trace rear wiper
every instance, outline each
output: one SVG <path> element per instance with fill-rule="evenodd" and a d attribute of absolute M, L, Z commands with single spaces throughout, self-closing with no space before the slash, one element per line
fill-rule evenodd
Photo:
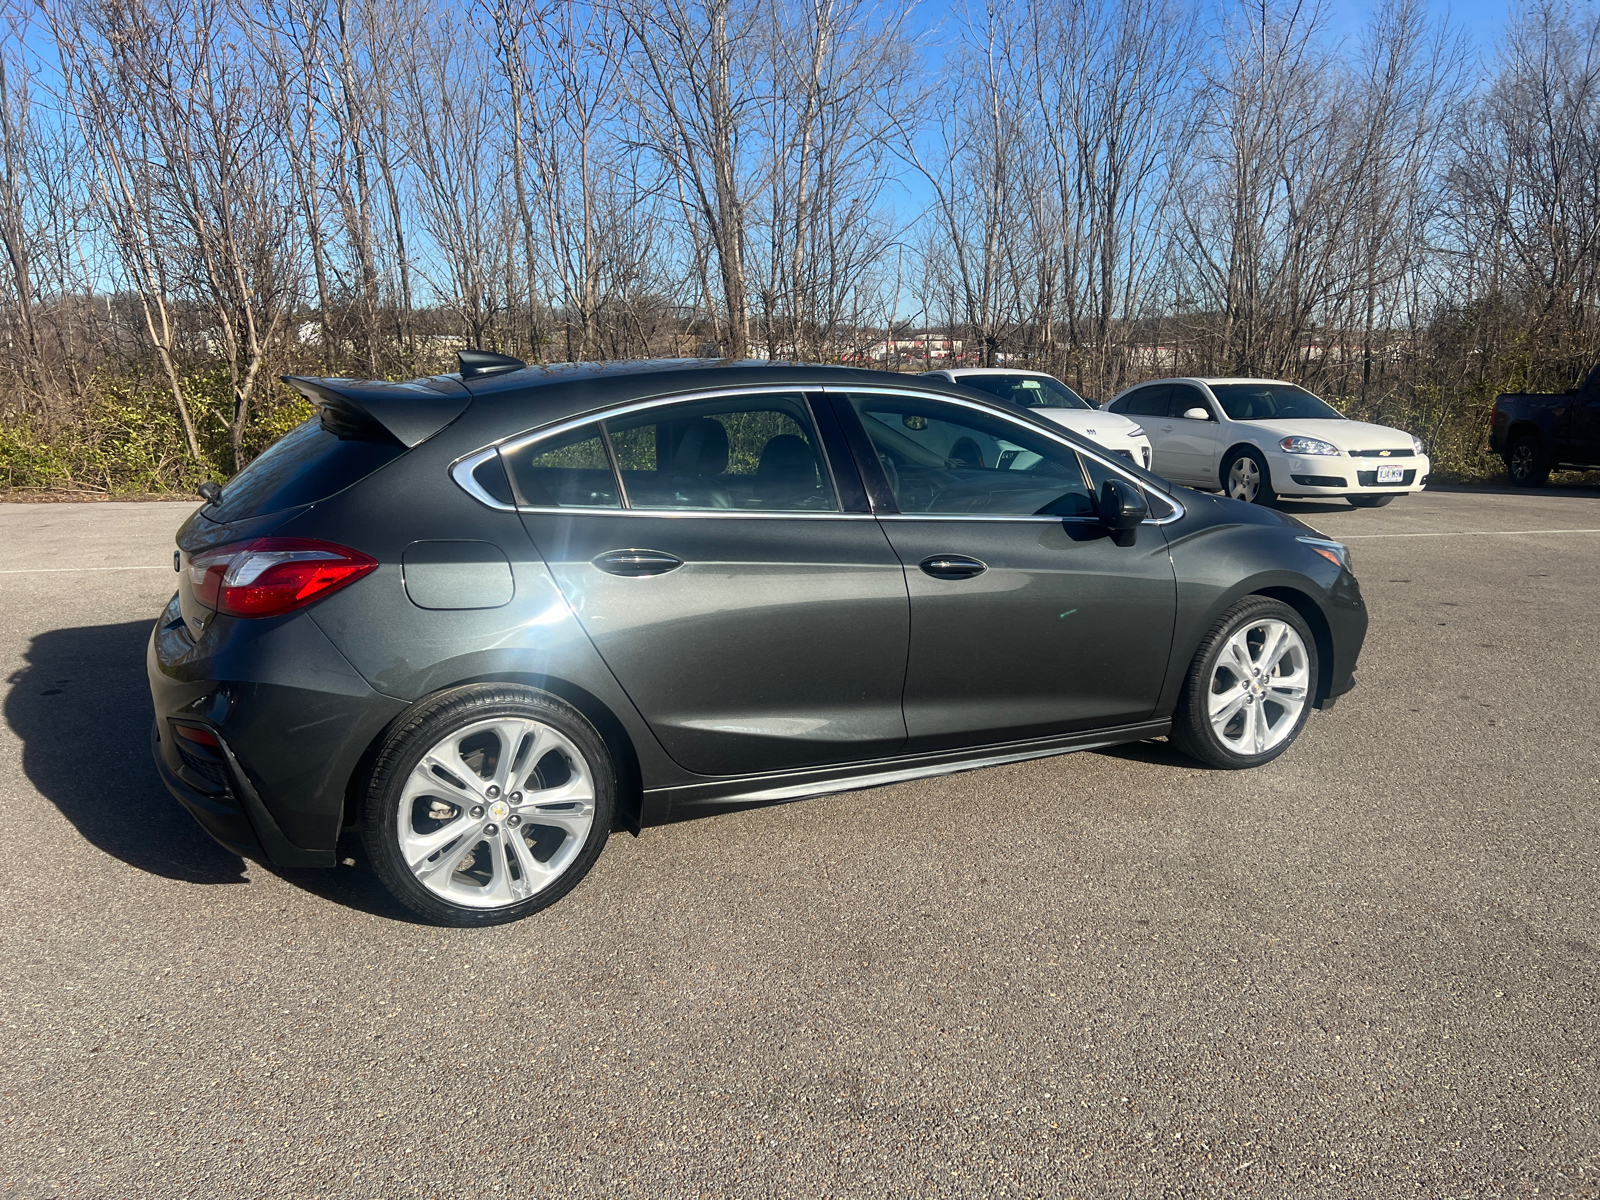
<path fill-rule="evenodd" d="M 207 501 L 207 506 L 219 504 L 223 497 L 223 488 L 215 482 L 209 480 L 200 484 L 197 489 L 198 494 Z"/>

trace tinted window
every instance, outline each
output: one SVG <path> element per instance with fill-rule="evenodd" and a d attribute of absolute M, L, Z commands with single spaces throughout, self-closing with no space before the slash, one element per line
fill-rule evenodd
<path fill-rule="evenodd" d="M 1341 413 L 1302 388 L 1287 383 L 1239 384 L 1211 384 L 1211 389 L 1227 416 L 1233 420 L 1345 419 Z"/>
<path fill-rule="evenodd" d="M 995 415 L 947 402 L 906 396 L 853 395 L 850 399 L 878 455 L 902 513 L 954 514 L 1091 516 L 1096 511 L 1078 454 L 1041 434 Z"/>
<path fill-rule="evenodd" d="M 535 507 L 617 508 L 621 506 L 615 478 L 597 423 L 585 425 L 553 438 L 540 441 L 505 455 L 522 504 Z"/>
<path fill-rule="evenodd" d="M 1139 389 L 1127 396 L 1120 399 L 1110 406 L 1110 410 L 1124 415 L 1133 416 L 1166 417 L 1168 413 L 1168 396 L 1170 392 L 1170 385 L 1157 385 Z"/>
<path fill-rule="evenodd" d="M 838 511 L 838 505 L 804 398 L 797 393 L 720 398 L 652 409 L 606 422 L 629 505 L 631 509 L 797 511 Z"/>
<path fill-rule="evenodd" d="M 324 429 L 319 419 L 314 417 L 283 436 L 224 486 L 222 501 L 201 510 L 211 521 L 228 522 L 313 503 L 340 491 L 405 453 L 406 448 L 391 440 L 345 440 Z"/>
<path fill-rule="evenodd" d="M 1200 408 L 1212 416 L 1211 407 L 1202 391 L 1197 386 L 1186 384 L 1177 384 L 1172 386 L 1168 404 L 1169 412 L 1172 417 L 1182 417 L 1184 413 L 1193 408 Z"/>
<path fill-rule="evenodd" d="M 1064 384 L 1052 377 L 1020 374 L 998 374 L 960 376 L 955 380 L 958 384 L 983 391 L 1023 407 L 1090 409 L 1090 405 Z"/>

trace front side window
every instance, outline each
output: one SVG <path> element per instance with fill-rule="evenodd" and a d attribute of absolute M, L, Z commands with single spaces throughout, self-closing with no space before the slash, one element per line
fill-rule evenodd
<path fill-rule="evenodd" d="M 876 452 L 902 513 L 1091 517 L 1097 509 L 1077 453 L 1039 432 L 989 413 L 945 401 L 911 396 L 856 394 L 849 398 Z"/>
<path fill-rule="evenodd" d="M 598 422 L 591 423 L 552 438 L 541 440 L 504 455 L 521 502 L 525 506 L 540 508 L 620 508 L 621 502 Z"/>
<path fill-rule="evenodd" d="M 1325 419 L 1343 420 L 1344 415 L 1309 392 L 1295 385 L 1284 383 L 1229 383 L 1211 385 L 1211 389 L 1227 416 L 1234 421 L 1271 420 Z"/>
<path fill-rule="evenodd" d="M 839 507 L 804 397 L 799 392 L 726 397 L 655 408 L 606 421 L 629 509 L 836 512 Z"/>

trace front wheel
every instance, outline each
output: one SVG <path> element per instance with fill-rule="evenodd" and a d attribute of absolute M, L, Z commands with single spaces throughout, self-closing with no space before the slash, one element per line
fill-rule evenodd
<path fill-rule="evenodd" d="M 1315 697 L 1319 667 L 1314 638 L 1302 617 L 1290 606 L 1267 597 L 1253 596 L 1241 601 L 1222 616 L 1196 652 L 1174 713 L 1173 741 L 1182 752 L 1215 768 L 1238 769 L 1261 765 L 1283 754 L 1299 735 Z"/>
<path fill-rule="evenodd" d="M 1235 451 L 1223 466 L 1222 477 L 1225 492 L 1229 497 L 1251 503 L 1269 506 L 1274 504 L 1276 497 L 1271 484 L 1270 473 L 1264 460 L 1258 452 L 1250 449 Z"/>
<path fill-rule="evenodd" d="M 1388 505 L 1395 497 L 1391 494 L 1381 494 L 1379 495 L 1352 495 L 1346 497 L 1352 506 L 1359 508 L 1378 508 Z"/>
<path fill-rule="evenodd" d="M 583 716 L 559 698 L 530 688 L 482 684 L 449 693 L 422 708 L 395 730 L 379 755 L 368 785 L 363 838 L 377 874 L 395 898 L 423 917 L 446 926 L 484 926 L 515 920 L 549 906 L 570 891 L 593 865 L 607 841 L 615 807 L 615 770 L 603 740 Z"/>

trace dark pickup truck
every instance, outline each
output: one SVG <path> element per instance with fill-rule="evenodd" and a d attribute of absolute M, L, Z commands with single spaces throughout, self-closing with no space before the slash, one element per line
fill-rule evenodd
<path fill-rule="evenodd" d="M 1600 365 L 1589 373 L 1583 385 L 1559 394 L 1506 393 L 1496 397 L 1490 427 L 1490 450 L 1504 459 L 1512 484 L 1531 488 L 1543 485 L 1552 469 L 1600 469 Z"/>

